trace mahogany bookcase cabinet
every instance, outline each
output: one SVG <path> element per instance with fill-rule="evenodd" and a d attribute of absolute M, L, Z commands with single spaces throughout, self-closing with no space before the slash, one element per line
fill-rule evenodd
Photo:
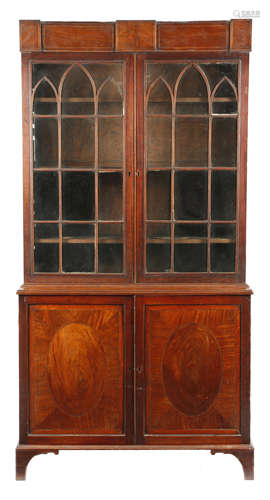
<path fill-rule="evenodd" d="M 247 20 L 175 23 L 147 21 L 119 21 L 115 23 L 85 23 L 20 21 L 23 89 L 24 249 L 25 279 L 19 291 L 20 313 L 20 435 L 17 451 L 17 479 L 24 479 L 28 462 L 34 455 L 68 449 L 190 449 L 233 454 L 241 461 L 246 479 L 253 479 L 253 448 L 250 441 L 250 289 L 245 283 L 245 238 L 248 62 L 251 45 L 251 23 Z"/>

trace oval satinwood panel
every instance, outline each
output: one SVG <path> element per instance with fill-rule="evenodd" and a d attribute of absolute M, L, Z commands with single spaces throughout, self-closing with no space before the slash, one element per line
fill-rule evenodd
<path fill-rule="evenodd" d="M 48 373 L 49 381 L 52 393 L 60 409 L 69 415 L 80 416 L 92 410 L 97 404 L 102 394 L 105 372 L 105 356 L 103 351 L 97 340 L 94 332 L 88 325 L 73 323 L 65 326 L 54 336 L 49 346 L 48 363 Z"/>
<path fill-rule="evenodd" d="M 163 361 L 163 377 L 165 389 L 170 402 L 179 410 L 189 416 L 198 415 L 206 411 L 213 402 L 218 394 L 222 378 L 222 364 L 220 348 L 216 339 L 208 327 L 202 325 L 190 324 L 175 332 L 170 338 L 167 344 Z"/>

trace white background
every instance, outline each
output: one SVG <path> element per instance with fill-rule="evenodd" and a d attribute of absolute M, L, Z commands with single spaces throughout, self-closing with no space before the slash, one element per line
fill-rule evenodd
<path fill-rule="evenodd" d="M 269 293 L 270 222 L 269 101 L 270 97 L 269 52 L 270 10 L 268 2 L 255 0 L 214 2 L 207 0 L 183 2 L 168 0 L 159 1 L 103 0 L 98 1 L 28 0 L 19 1 L 5 0 L 1 6 L 0 45 L 1 49 L 0 98 L 1 136 L 0 157 L 0 264 L 1 268 L 0 301 L 1 313 L 0 390 L 0 494 L 3 499 L 54 499 L 58 498 L 129 499 L 163 498 L 252 499 L 270 499 L 269 476 L 269 422 L 270 350 Z M 153 19 L 161 21 L 229 20 L 236 10 L 260 10 L 262 17 L 253 21 L 253 49 L 250 68 L 248 167 L 247 281 L 255 292 L 252 301 L 252 438 L 256 450 L 255 481 L 243 481 L 241 465 L 233 456 L 219 454 L 213 457 L 209 452 L 151 451 L 118 451 L 62 452 L 57 456 L 51 454 L 37 456 L 29 464 L 27 482 L 14 481 L 14 452 L 18 439 L 18 333 L 17 320 L 18 312 L 16 290 L 23 281 L 22 236 L 22 158 L 21 131 L 21 87 L 18 19 L 39 19 L 44 21 L 112 21 L 119 19 Z"/>

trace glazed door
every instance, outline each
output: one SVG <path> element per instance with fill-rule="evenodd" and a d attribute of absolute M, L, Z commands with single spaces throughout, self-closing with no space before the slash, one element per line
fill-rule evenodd
<path fill-rule="evenodd" d="M 21 307 L 21 321 L 28 321 L 28 337 L 27 328 L 21 331 L 21 342 L 29 345 L 29 365 L 27 370 L 27 353 L 23 354 L 26 359 L 21 363 L 24 371 L 21 379 L 26 386 L 20 390 L 23 395 L 29 392 L 29 399 L 22 400 L 22 406 L 25 416 L 22 432 L 22 442 L 41 443 L 62 443 L 66 441 L 70 444 L 125 444 L 131 442 L 133 433 L 133 352 L 132 301 L 130 297 L 27 297 Z"/>
<path fill-rule="evenodd" d="M 245 76 L 246 62 L 237 57 L 216 59 L 212 57 L 186 59 L 185 55 L 166 54 L 138 55 L 137 82 L 138 102 L 137 111 L 138 137 L 137 160 L 137 271 L 139 281 L 179 282 L 192 281 L 239 281 L 244 268 L 244 245 L 245 165 L 244 161 L 245 129 L 243 110 L 246 104 L 246 97 L 241 92 Z M 239 211 L 240 200 L 244 211 Z"/>
<path fill-rule="evenodd" d="M 226 443 L 226 438 L 235 443 L 243 442 L 247 439 L 243 408 L 241 404 L 241 393 L 244 389 L 248 354 L 248 299 L 224 297 L 149 297 L 137 299 L 136 361 L 137 419 L 137 442 L 147 444 L 207 444 L 210 439 L 212 443 Z M 240 384 L 240 365 L 241 371 L 242 388 Z M 241 346 L 241 329 L 243 329 Z"/>
<path fill-rule="evenodd" d="M 133 252 L 132 222 L 133 196 L 133 63 L 131 56 L 113 55 L 83 55 L 78 61 L 68 60 L 66 56 L 53 62 L 44 54 L 40 60 L 31 59 L 29 69 L 32 84 L 31 125 L 30 133 L 31 143 L 29 180 L 31 187 L 31 199 L 29 219 L 30 233 L 26 240 L 31 242 L 26 262 L 28 277 L 33 281 L 45 282 L 74 281 L 78 282 L 95 281 L 126 281 L 131 279 L 133 270 L 132 256 Z"/>

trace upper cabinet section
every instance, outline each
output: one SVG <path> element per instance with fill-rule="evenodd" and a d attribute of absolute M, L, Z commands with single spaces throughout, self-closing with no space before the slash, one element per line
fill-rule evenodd
<path fill-rule="evenodd" d="M 229 21 L 177 22 L 133 21 L 118 21 L 114 23 L 82 22 L 54 22 L 20 21 L 20 44 L 22 52 L 37 52 L 41 51 L 48 52 L 62 51 L 75 52 L 107 52 L 114 51 L 135 52 L 148 51 L 223 52 L 247 52 L 251 50 L 251 21 L 244 19 L 236 19 Z"/>
<path fill-rule="evenodd" d="M 24 180 L 25 282 L 58 283 L 191 282 L 237 282 L 245 280 L 245 228 L 248 53 L 250 49 L 251 22 L 244 20 L 185 23 L 158 23 L 154 21 L 118 21 L 114 23 L 41 23 L 37 21 L 21 21 L 20 26 L 23 74 Z"/>

